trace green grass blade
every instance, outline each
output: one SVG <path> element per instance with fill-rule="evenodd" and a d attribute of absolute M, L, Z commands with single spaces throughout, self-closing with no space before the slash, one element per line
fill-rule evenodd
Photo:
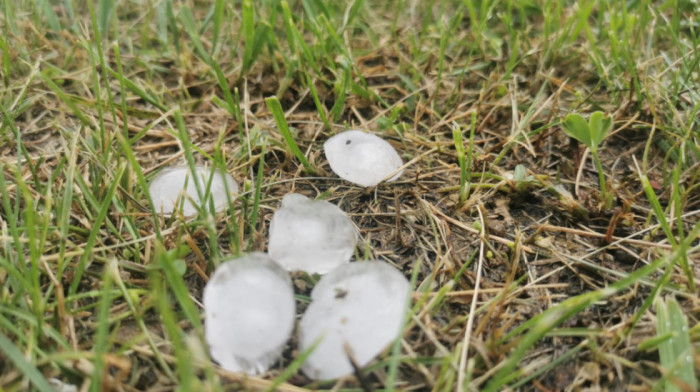
<path fill-rule="evenodd" d="M 579 313 L 596 302 L 604 299 L 632 285 L 639 280 L 656 271 L 669 262 L 669 256 L 658 259 L 603 289 L 570 298 L 536 316 L 512 331 L 503 340 L 508 340 L 524 330 L 528 330 L 519 340 L 514 352 L 510 354 L 505 363 L 500 369 L 490 380 L 483 391 L 488 392 L 493 392 L 501 390 L 509 383 L 518 378 L 521 374 L 516 369 L 529 349 L 550 331 L 572 316 Z"/>
<path fill-rule="evenodd" d="M 126 170 L 126 164 L 122 164 L 111 181 L 103 200 L 97 215 L 93 223 L 92 229 L 85 245 L 85 248 L 76 268 L 75 274 L 69 289 L 69 295 L 72 296 L 76 294 L 79 285 L 83 274 L 87 265 L 88 260 L 91 255 L 91 251 L 95 244 L 96 239 L 102 228 L 102 224 L 106 217 L 111 205 L 122 176 Z"/>
<path fill-rule="evenodd" d="M 206 62 L 209 63 L 210 61 L 210 57 L 208 53 L 205 49 L 202 43 L 194 17 L 190 8 L 188 7 L 182 7 L 179 15 L 179 19 L 183 26 L 186 31 L 190 37 L 191 42 L 199 56 Z"/>
<path fill-rule="evenodd" d="M 254 62 L 253 54 L 255 49 L 255 18 L 253 5 L 251 0 L 244 0 L 242 6 L 242 22 L 241 27 L 245 44 L 243 58 L 242 73 L 248 72 L 247 71 Z"/>
<path fill-rule="evenodd" d="M 217 51 L 220 36 L 224 17 L 225 9 L 225 4 L 224 0 L 215 0 L 214 4 L 213 13 L 213 19 L 212 42 L 212 46 L 210 54 L 213 57 Z"/>
<path fill-rule="evenodd" d="M 48 25 L 53 31 L 57 31 L 61 30 L 60 22 L 56 13 L 53 8 L 52 2 L 47 0 L 36 0 L 36 4 L 40 9 L 40 13 L 46 18 Z"/>
<path fill-rule="evenodd" d="M 61 89 L 56 83 L 43 72 L 39 72 L 38 74 L 41 78 L 57 96 L 61 102 L 65 103 L 73 112 L 74 115 L 85 125 L 89 127 L 94 127 L 93 122 L 88 119 L 78 107 Z"/>
<path fill-rule="evenodd" d="M 467 169 L 466 151 L 464 145 L 462 135 L 462 131 L 459 127 L 455 125 L 452 130 L 452 134 L 460 169 L 459 203 L 461 204 L 465 202 L 468 196 Z"/>
<path fill-rule="evenodd" d="M 98 22 L 97 26 L 99 30 L 99 35 L 106 37 L 108 23 L 114 7 L 114 0 L 99 0 L 98 3 L 97 13 L 98 15 Z"/>
<path fill-rule="evenodd" d="M 692 345 L 690 339 L 687 320 L 675 299 L 671 298 L 665 303 L 658 298 L 656 305 L 657 317 L 657 336 L 670 335 L 670 338 L 661 342 L 658 347 L 661 364 L 666 371 L 665 392 L 681 392 L 685 390 L 697 390 L 697 379 L 695 374 Z M 678 382 L 685 386 L 682 390 L 677 386 Z"/>
<path fill-rule="evenodd" d="M 5 355 L 32 384 L 36 389 L 42 392 L 54 392 L 53 388 L 34 365 L 26 361 L 26 360 L 21 352 L 7 336 L 0 330 L 0 349 Z"/>
<path fill-rule="evenodd" d="M 316 174 L 316 171 L 301 151 L 298 146 L 288 126 L 279 100 L 275 97 L 269 97 L 264 100 L 273 115 L 278 128 L 284 139 L 288 147 L 301 163 L 304 167 L 306 172 L 310 174 Z"/>
<path fill-rule="evenodd" d="M 307 84 L 310 90 L 315 105 L 323 123 L 329 131 L 332 129 L 327 117 L 325 108 L 321 102 L 313 81 L 310 76 L 308 72 L 305 73 Z"/>
<path fill-rule="evenodd" d="M 251 252 L 257 230 L 257 223 L 262 189 L 262 185 L 264 176 L 265 156 L 266 148 L 264 142 L 260 147 L 260 156 L 258 164 L 253 200 L 253 203 L 250 218 L 250 228 L 248 250 Z"/>
<path fill-rule="evenodd" d="M 321 337 L 314 342 L 313 342 L 309 348 L 299 354 L 284 370 L 280 375 L 281 376 L 276 377 L 270 385 L 264 392 L 272 392 L 277 391 L 277 388 L 290 378 L 296 374 L 299 370 L 306 360 L 313 352 L 322 341 L 322 337 Z"/>

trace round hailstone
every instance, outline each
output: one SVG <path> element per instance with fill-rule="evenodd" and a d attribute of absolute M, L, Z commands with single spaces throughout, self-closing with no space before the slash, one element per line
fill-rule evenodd
<path fill-rule="evenodd" d="M 203 300 L 205 311 L 205 337 L 210 349 L 212 358 L 228 371 L 256 374 L 265 372 L 279 357 L 292 332 L 295 318 L 295 304 L 293 287 L 288 273 L 263 253 L 253 253 L 228 261 L 220 265 L 207 284 L 204 291 Z"/>
<path fill-rule="evenodd" d="M 311 200 L 300 194 L 291 193 L 284 196 L 280 209 L 274 213 L 270 225 L 268 253 L 272 258 L 289 271 L 301 270 L 311 273 L 325 274 L 342 264 L 348 263 L 353 253 L 357 238 L 353 224 L 345 212 L 336 206 L 326 201 L 320 200 Z"/>
<path fill-rule="evenodd" d="M 215 169 L 208 168 L 203 166 L 195 166 L 196 176 L 191 176 L 189 166 L 181 166 L 162 170 L 154 179 L 148 188 L 157 212 L 166 215 L 172 215 L 182 199 L 182 215 L 187 216 L 194 215 L 197 211 L 195 205 L 201 205 L 195 181 L 198 180 L 202 193 L 206 191 L 212 171 L 214 172 L 210 188 L 210 193 L 216 211 L 220 211 L 227 205 L 227 188 L 230 193 L 238 193 L 238 186 L 232 176 Z"/>
<path fill-rule="evenodd" d="M 328 139 L 324 144 L 324 151 L 332 170 L 343 179 L 365 187 L 376 185 L 392 173 L 399 169 L 403 164 L 402 160 L 394 148 L 387 142 L 375 135 L 358 130 L 349 130 L 338 134 Z M 404 171 L 400 171 L 386 181 L 394 181 L 400 177 Z"/>
<path fill-rule="evenodd" d="M 300 325 L 300 350 L 306 351 L 321 339 L 302 367 L 303 372 L 311 378 L 321 380 L 338 378 L 353 372 L 345 347 L 349 349 L 352 356 L 359 366 L 365 366 L 400 334 L 410 289 L 409 283 L 402 273 L 387 263 L 375 261 L 353 263 L 337 268 L 318 282 L 311 295 L 312 301 L 302 319 Z"/>

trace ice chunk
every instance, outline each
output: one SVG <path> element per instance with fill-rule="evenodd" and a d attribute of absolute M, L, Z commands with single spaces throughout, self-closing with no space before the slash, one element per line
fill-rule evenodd
<path fill-rule="evenodd" d="M 55 392 L 78 392 L 78 388 L 75 384 L 66 383 L 57 378 L 48 378 L 48 382 Z"/>
<path fill-rule="evenodd" d="M 288 273 L 266 255 L 262 253 L 252 253 L 242 257 L 227 261 L 220 265 L 205 287 L 203 298 L 205 310 L 205 337 L 210 349 L 211 356 L 226 370 L 251 374 L 263 373 L 278 359 L 293 330 L 295 315 L 295 304 L 293 287 Z"/>
<path fill-rule="evenodd" d="M 358 238 L 351 220 L 340 208 L 326 201 L 320 200 L 311 200 L 300 194 L 291 193 L 284 196 L 280 209 L 273 215 L 270 225 L 268 253 L 271 257 L 289 271 L 301 270 L 311 273 L 325 274 L 340 265 L 349 262 Z"/>
<path fill-rule="evenodd" d="M 324 144 L 324 151 L 332 170 L 343 179 L 365 187 L 376 185 L 403 165 L 402 160 L 394 148 L 387 142 L 376 135 L 358 130 L 350 130 L 338 134 L 328 139 Z M 399 171 L 386 181 L 394 181 L 400 177 L 403 171 Z"/>
<path fill-rule="evenodd" d="M 351 373 L 353 369 L 344 348 L 346 344 L 358 365 L 363 366 L 367 364 L 397 337 L 401 330 L 410 288 L 409 283 L 402 273 L 387 263 L 376 261 L 366 261 L 348 264 L 338 268 L 322 278 L 313 290 L 311 295 L 312 301 L 302 319 L 300 325 L 300 351 L 308 350 L 320 337 L 321 341 L 302 366 L 303 373 L 312 378 L 322 380 L 337 378 Z"/>
<path fill-rule="evenodd" d="M 195 181 L 198 181 L 203 195 L 206 191 L 210 177 L 213 173 L 210 189 L 210 193 L 216 211 L 220 211 L 227 205 L 227 188 L 230 193 L 238 193 L 238 186 L 232 176 L 215 169 L 195 165 L 195 176 L 190 175 L 189 166 L 181 166 L 162 170 L 150 184 L 149 191 L 157 212 L 166 215 L 171 215 L 179 204 L 180 200 L 184 198 L 182 206 L 182 215 L 187 216 L 194 215 L 197 211 L 195 205 L 201 205 Z"/>

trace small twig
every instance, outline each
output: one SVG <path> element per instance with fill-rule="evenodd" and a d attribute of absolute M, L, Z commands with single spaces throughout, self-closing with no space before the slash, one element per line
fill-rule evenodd
<path fill-rule="evenodd" d="M 442 212 L 433 205 L 427 202 L 425 202 L 434 213 L 440 216 L 448 222 L 462 229 L 475 234 L 480 234 L 479 231 L 455 219 L 448 216 Z M 500 243 L 509 246 L 513 245 L 513 241 L 500 237 L 491 234 L 488 238 Z M 534 249 L 528 246 L 522 245 L 521 249 L 528 253 L 535 253 Z"/>
<path fill-rule="evenodd" d="M 482 288 L 478 290 L 468 290 L 450 291 L 444 294 L 445 297 L 452 297 L 473 296 L 477 293 L 481 294 L 500 293 L 505 289 L 501 287 L 495 288 Z M 529 285 L 513 291 L 512 294 L 517 294 L 525 290 L 537 289 L 554 288 L 561 289 L 569 287 L 570 283 L 550 283 L 552 284 L 533 285 L 535 286 Z M 412 295 L 414 299 L 419 299 L 427 296 L 432 297 L 436 296 L 439 293 L 433 292 L 427 293 L 413 293 Z"/>
<path fill-rule="evenodd" d="M 546 224 L 538 226 L 538 230 L 552 231 L 556 232 L 557 231 L 584 236 L 600 238 L 605 238 L 606 234 L 599 233 L 595 232 L 563 227 Z M 640 240 L 631 239 L 630 237 L 622 237 L 612 236 L 611 238 L 616 241 L 610 245 L 620 242 L 618 243 L 628 243 L 642 246 L 646 246 L 662 248 L 668 250 L 672 249 L 671 245 Z M 637 236 L 654 228 L 652 227 L 635 233 L 631 236 Z"/>
<path fill-rule="evenodd" d="M 486 223 L 483 212 L 484 208 L 480 202 L 477 209 L 481 223 L 479 255 L 476 279 L 474 287 L 474 293 L 471 304 L 462 346 L 462 350 L 459 363 L 458 382 L 457 388 L 458 392 L 463 392 L 464 390 L 465 374 L 467 362 L 469 343 L 471 336 L 472 328 L 477 306 L 477 301 L 479 293 L 484 259 L 485 255 L 486 229 Z"/>

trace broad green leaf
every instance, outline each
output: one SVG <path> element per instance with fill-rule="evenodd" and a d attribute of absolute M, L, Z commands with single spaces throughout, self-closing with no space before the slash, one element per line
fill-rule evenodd
<path fill-rule="evenodd" d="M 596 148 L 604 139 L 606 137 L 612 126 L 612 118 L 608 116 L 605 116 L 601 111 L 597 111 L 592 114 L 590 118 L 588 127 L 592 144 L 592 149 Z"/>
<path fill-rule="evenodd" d="M 668 303 L 668 311 L 672 329 L 673 329 L 677 336 L 672 340 L 674 347 L 674 351 L 676 355 L 674 366 L 674 376 L 691 387 L 690 390 L 698 390 L 697 379 L 695 375 L 692 347 L 689 334 L 688 326 L 688 322 L 679 305 L 673 298 Z"/>
<path fill-rule="evenodd" d="M 687 320 L 683 314 L 682 310 L 675 299 L 671 298 L 665 303 L 657 299 L 657 336 L 671 335 L 671 338 L 661 342 L 658 347 L 661 365 L 669 373 L 664 390 L 668 392 L 679 392 L 686 389 L 676 386 L 685 384 L 688 390 L 697 390 L 697 380 L 695 376 L 694 364 Z"/>
<path fill-rule="evenodd" d="M 566 116 L 563 124 L 564 130 L 567 135 L 574 138 L 585 145 L 590 148 L 592 147 L 588 124 L 582 116 L 578 114 L 570 114 Z"/>

